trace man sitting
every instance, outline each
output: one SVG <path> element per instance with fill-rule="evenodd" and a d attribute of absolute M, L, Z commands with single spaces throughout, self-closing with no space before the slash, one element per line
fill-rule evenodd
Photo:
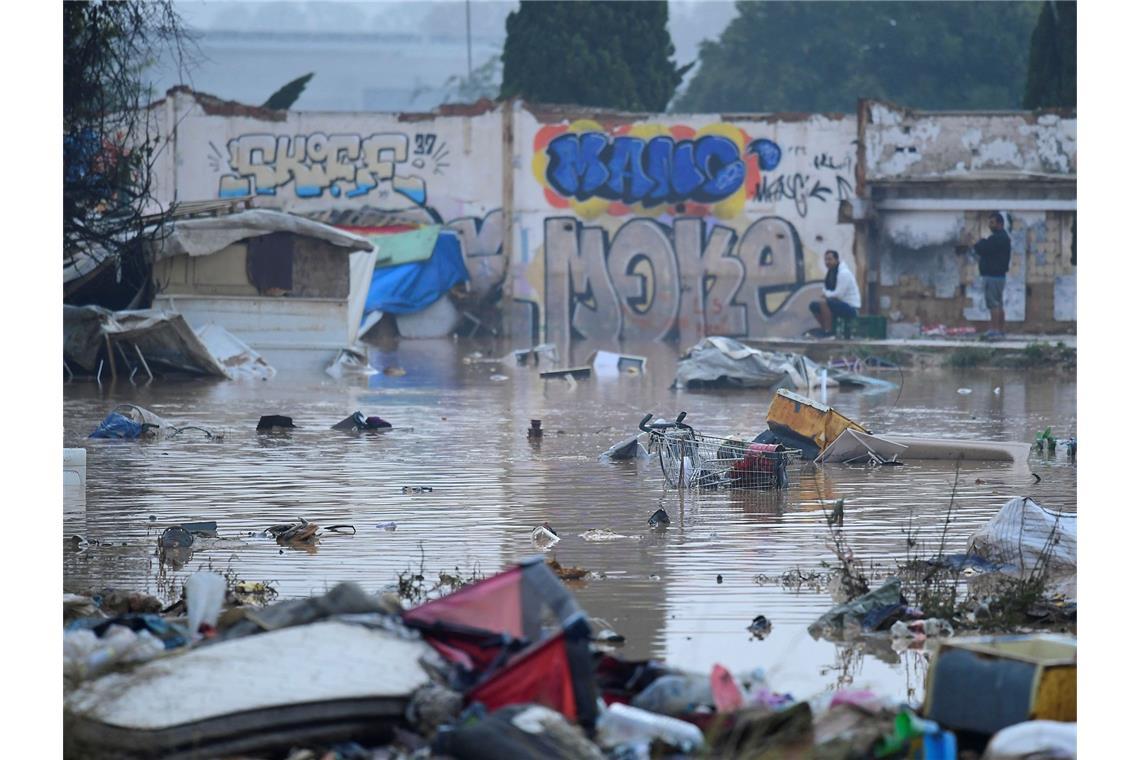
<path fill-rule="evenodd" d="M 826 273 L 823 291 L 824 299 L 812 302 L 809 307 L 819 324 L 823 334 L 828 335 L 833 334 L 833 320 L 836 316 L 847 318 L 856 316 L 861 305 L 861 297 L 854 275 L 846 265 L 840 261 L 838 253 L 832 249 L 825 252 Z"/>

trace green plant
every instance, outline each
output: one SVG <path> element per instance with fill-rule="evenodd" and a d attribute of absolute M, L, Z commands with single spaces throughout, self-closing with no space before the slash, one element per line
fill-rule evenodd
<path fill-rule="evenodd" d="M 485 575 L 477 564 L 466 572 L 456 566 L 453 573 L 439 570 L 437 582 L 429 582 L 425 576 L 424 567 L 425 560 L 423 546 L 421 541 L 420 546 L 421 559 L 418 571 L 408 568 L 398 574 L 395 592 L 400 599 L 411 605 L 417 605 L 428 600 L 445 596 L 465 586 L 483 579 Z"/>
<path fill-rule="evenodd" d="M 1057 442 L 1055 438 L 1052 434 L 1051 426 L 1042 431 L 1037 433 L 1034 443 L 1037 451 L 1042 452 L 1047 444 L 1049 453 L 1055 452 Z"/>
<path fill-rule="evenodd" d="M 956 463 L 954 482 L 936 550 L 931 554 L 919 540 L 919 531 L 914 527 L 913 509 L 906 533 L 906 562 L 899 565 L 899 575 L 903 582 L 903 591 L 908 600 L 929 616 L 949 619 L 957 609 L 961 568 L 946 561 L 946 540 L 953 517 L 957 488 L 960 476 L 961 460 Z"/>
<path fill-rule="evenodd" d="M 139 255 L 132 242 L 154 219 L 156 164 L 162 152 L 164 139 L 148 105 L 155 96 L 141 75 L 154 61 L 167 56 L 177 64 L 180 77 L 198 56 L 173 3 L 129 0 L 122 2 L 71 2 L 63 4 L 63 253 L 68 254 L 78 250 L 97 250 L 128 264 L 120 270 L 124 281 L 143 286 L 149 273 L 134 264 Z"/>
<path fill-rule="evenodd" d="M 966 346 L 954 350 L 945 357 L 944 362 L 945 366 L 960 368 L 975 368 L 994 359 L 995 351 L 989 348 Z"/>
<path fill-rule="evenodd" d="M 303 92 L 307 84 L 312 78 L 315 73 L 308 73 L 284 85 L 272 94 L 261 107 L 276 110 L 285 110 L 290 109 Z"/>

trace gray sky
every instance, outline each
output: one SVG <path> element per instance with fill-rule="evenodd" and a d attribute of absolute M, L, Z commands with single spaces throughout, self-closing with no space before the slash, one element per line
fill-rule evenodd
<path fill-rule="evenodd" d="M 378 0 L 372 2 L 247 0 L 239 2 L 187 0 L 175 4 L 189 27 L 199 33 L 202 60 L 189 74 L 187 83 L 205 93 L 259 105 L 279 86 L 308 72 L 316 74 L 294 107 L 301 110 L 428 110 L 439 104 L 445 95 L 444 84 L 449 77 L 467 74 L 466 3 L 449 0 L 409 2 Z M 677 52 L 674 60 L 682 64 L 695 60 L 701 39 L 715 39 L 735 14 L 734 3 L 724 0 L 670 0 L 670 29 Z M 507 15 L 518 6 L 516 1 L 474 0 L 470 3 L 472 34 L 472 61 L 474 68 L 501 53 Z M 152 79 L 159 93 L 179 82 L 173 66 L 163 65 L 153 70 Z"/>

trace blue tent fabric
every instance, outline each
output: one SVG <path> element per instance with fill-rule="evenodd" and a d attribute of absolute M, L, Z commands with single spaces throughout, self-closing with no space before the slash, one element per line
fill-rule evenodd
<path fill-rule="evenodd" d="M 460 241 L 457 235 L 448 230 L 442 230 L 438 236 L 431 257 L 424 261 L 375 269 L 364 310 L 364 314 L 379 310 L 387 313 L 404 314 L 417 312 L 432 304 L 453 287 L 469 279 L 463 258 Z"/>

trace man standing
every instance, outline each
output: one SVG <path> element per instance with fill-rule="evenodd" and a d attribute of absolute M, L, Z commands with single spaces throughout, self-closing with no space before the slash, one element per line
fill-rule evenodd
<path fill-rule="evenodd" d="M 990 328 L 982 337 L 988 339 L 1004 337 L 1004 317 L 1003 300 L 1005 283 L 1011 259 L 1011 243 L 1009 235 L 1005 229 L 1004 216 L 996 211 L 990 214 L 988 224 L 992 234 L 987 238 L 977 241 L 973 246 L 973 252 L 978 258 L 979 272 L 983 282 L 985 304 L 991 315 Z"/>
<path fill-rule="evenodd" d="M 861 305 L 861 297 L 854 275 L 846 265 L 840 262 L 838 253 L 832 249 L 825 252 L 825 264 L 827 268 L 823 291 L 824 299 L 810 303 L 809 307 L 818 322 L 824 334 L 833 334 L 833 318 L 837 316 L 846 318 L 856 316 Z"/>

